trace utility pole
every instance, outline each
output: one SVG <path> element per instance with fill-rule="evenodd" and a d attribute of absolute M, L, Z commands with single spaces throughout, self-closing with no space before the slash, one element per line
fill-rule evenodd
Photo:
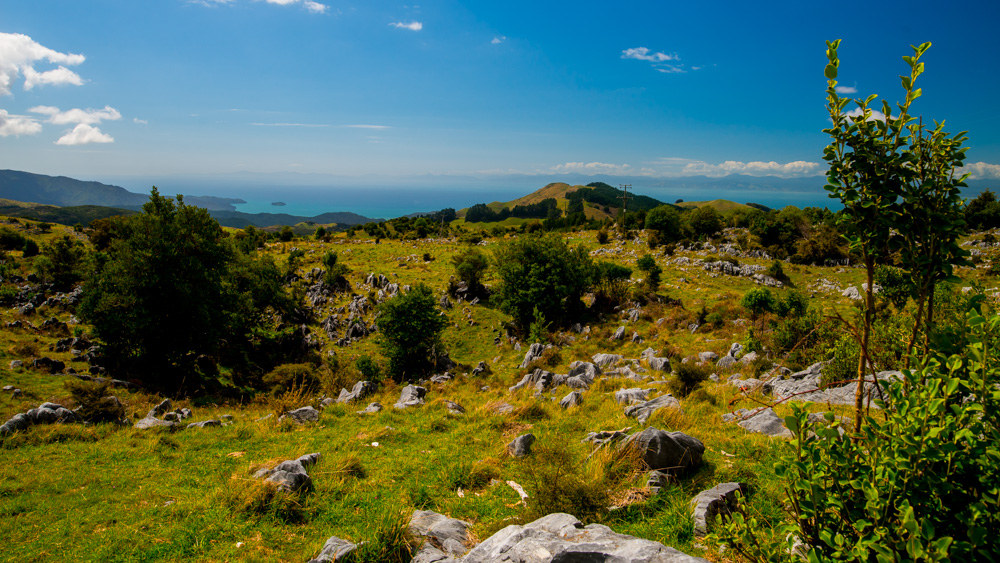
<path fill-rule="evenodd" d="M 623 204 L 623 213 L 622 230 L 623 236 L 626 231 L 627 208 L 627 202 L 630 196 L 628 195 L 627 190 L 633 187 L 629 184 L 620 184 L 620 189 L 624 190 L 623 191 L 623 195 L 621 197 Z"/>

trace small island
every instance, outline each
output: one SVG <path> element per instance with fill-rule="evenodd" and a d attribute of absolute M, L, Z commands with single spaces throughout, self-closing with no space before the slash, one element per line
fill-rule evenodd
<path fill-rule="evenodd" d="M 278 201 L 270 203 L 272 206 L 281 207 L 286 206 L 286 203 L 284 202 Z"/>

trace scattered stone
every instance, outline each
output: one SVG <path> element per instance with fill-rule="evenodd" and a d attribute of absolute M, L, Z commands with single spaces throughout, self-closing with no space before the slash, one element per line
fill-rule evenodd
<path fill-rule="evenodd" d="M 480 361 L 475 368 L 474 367 L 470 375 L 477 376 L 481 374 L 488 373 L 490 370 L 488 366 L 484 361 Z"/>
<path fill-rule="evenodd" d="M 353 387 L 351 391 L 347 391 L 346 389 L 342 389 L 336 401 L 339 403 L 349 403 L 356 400 L 360 400 L 372 394 L 377 390 L 377 386 L 375 383 L 368 381 L 358 381 Z"/>
<path fill-rule="evenodd" d="M 430 378 L 430 381 L 434 383 L 442 384 L 452 380 L 453 378 L 450 373 L 445 373 L 443 374 L 435 375 Z"/>
<path fill-rule="evenodd" d="M 58 404 L 46 402 L 36 407 L 31 409 L 24 413 L 17 413 L 0 427 L 0 437 L 4 437 L 18 430 L 22 430 L 36 424 L 68 423 L 79 421 L 79 417 L 72 411 Z"/>
<path fill-rule="evenodd" d="M 9 369 L 12 370 L 18 369 L 23 367 L 23 361 L 21 360 L 12 360 L 9 365 Z"/>
<path fill-rule="evenodd" d="M 412 535 L 427 538 L 427 541 L 415 557 L 413 561 L 419 560 L 428 562 L 439 561 L 448 557 L 460 558 L 466 551 L 471 539 L 467 533 L 472 524 L 465 521 L 454 519 L 432 511 L 425 511 L 415 510 L 410 519 L 409 530 Z M 441 557 L 433 560 L 432 555 Z"/>
<path fill-rule="evenodd" d="M 457 403 L 445 399 L 444 403 L 448 411 L 453 414 L 466 414 L 466 409 Z"/>
<path fill-rule="evenodd" d="M 407 385 L 402 391 L 399 399 L 394 406 L 397 409 L 403 409 L 421 405 L 425 403 L 424 398 L 426 394 L 426 389 L 423 387 L 412 385 Z"/>
<path fill-rule="evenodd" d="M 307 469 L 315 464 L 320 458 L 320 453 L 312 453 L 300 457 L 294 460 L 286 460 L 269 469 L 261 469 L 254 474 L 254 478 L 263 479 L 277 485 L 278 489 L 288 492 L 296 492 L 305 487 L 311 486 L 311 479 L 308 474 Z"/>
<path fill-rule="evenodd" d="M 615 365 L 623 359 L 623 356 L 615 354 L 598 353 L 592 357 L 593 363 L 602 369 Z"/>
<path fill-rule="evenodd" d="M 708 534 L 714 525 L 718 515 L 722 515 L 726 520 L 736 507 L 737 503 L 737 491 L 745 496 L 748 490 L 747 484 L 731 482 L 720 484 L 713 488 L 701 492 L 692 500 L 694 528 L 694 536 L 700 538 Z"/>
<path fill-rule="evenodd" d="M 651 427 L 630 436 L 623 444 L 623 447 L 633 447 L 639 451 L 647 467 L 654 470 L 681 471 L 696 467 L 701 464 L 705 448 L 704 444 L 699 440 L 681 432 L 666 432 L 657 428 Z"/>
<path fill-rule="evenodd" d="M 581 442 L 591 442 L 598 446 L 603 446 L 604 444 L 617 442 L 625 439 L 629 436 L 625 432 L 629 429 L 625 429 L 625 431 L 610 431 L 590 432 Z"/>
<path fill-rule="evenodd" d="M 668 358 L 654 357 L 649 357 L 648 362 L 651 369 L 662 372 L 667 373 L 671 372 L 671 367 L 670 362 Z"/>
<path fill-rule="evenodd" d="M 739 420 L 738 425 L 750 432 L 763 434 L 774 437 L 789 438 L 793 436 L 791 431 L 786 428 L 782 419 L 778 417 L 772 408 L 768 407 L 757 411 L 750 411 L 743 409 L 736 411 L 735 419 Z"/>
<path fill-rule="evenodd" d="M 532 445 L 536 440 L 535 436 L 529 433 L 517 437 L 507 445 L 508 452 L 514 457 L 523 457 L 530 454 Z"/>
<path fill-rule="evenodd" d="M 364 409 L 360 411 L 357 411 L 357 414 L 373 414 L 383 410 L 383 406 L 377 402 L 372 402 Z"/>
<path fill-rule="evenodd" d="M 698 354 L 699 361 L 703 363 L 709 363 L 714 362 L 718 359 L 718 355 L 714 352 L 710 351 L 705 351 Z"/>
<path fill-rule="evenodd" d="M 357 545 L 332 535 L 325 543 L 321 551 L 315 558 L 310 560 L 309 563 L 332 563 L 340 561 L 344 561 L 357 549 Z"/>
<path fill-rule="evenodd" d="M 609 339 L 615 341 L 624 339 L 625 327 L 621 325 L 614 333 Z"/>
<path fill-rule="evenodd" d="M 287 417 L 289 418 L 298 424 L 303 424 L 307 422 L 317 422 L 319 419 L 319 412 L 311 406 L 306 406 L 287 412 L 283 416 L 279 418 L 279 422 Z"/>
<path fill-rule="evenodd" d="M 563 513 L 552 513 L 524 526 L 512 525 L 501 530 L 474 548 L 462 559 L 462 563 L 492 563 L 502 561 L 524 563 L 575 562 L 638 563 L 694 563 L 707 561 L 700 558 L 689 556 L 679 551 L 656 542 L 616 533 L 606 526 L 598 524 L 584 525 L 573 516 Z"/>
<path fill-rule="evenodd" d="M 857 287 L 851 286 L 841 292 L 841 295 L 848 298 L 852 300 L 861 300 L 863 297 Z"/>
<path fill-rule="evenodd" d="M 673 408 L 680 409 L 680 404 L 678 400 L 670 394 L 666 394 L 640 404 L 634 404 L 625 408 L 624 413 L 627 417 L 635 417 L 640 424 L 644 424 L 654 412 L 663 408 Z"/>
<path fill-rule="evenodd" d="M 621 389 L 615 392 L 615 399 L 618 404 L 628 404 L 639 403 L 647 401 L 648 394 L 653 390 L 649 389 L 630 388 L 628 389 Z"/>
<path fill-rule="evenodd" d="M 578 391 L 573 391 L 567 395 L 560 401 L 560 405 L 563 409 L 567 409 L 571 407 L 576 406 L 580 404 L 582 400 L 582 394 Z"/>
<path fill-rule="evenodd" d="M 540 358 L 545 348 L 546 347 L 539 343 L 533 343 L 529 348 L 519 369 L 526 369 L 530 363 Z"/>
<path fill-rule="evenodd" d="M 191 423 L 186 426 L 187 429 L 197 428 L 216 427 L 222 426 L 222 422 L 220 420 L 212 419 L 204 421 L 201 422 Z"/>
<path fill-rule="evenodd" d="M 662 489 L 670 484 L 673 476 L 668 473 L 656 470 L 653 470 L 648 473 L 646 486 L 654 495 L 659 493 Z"/>

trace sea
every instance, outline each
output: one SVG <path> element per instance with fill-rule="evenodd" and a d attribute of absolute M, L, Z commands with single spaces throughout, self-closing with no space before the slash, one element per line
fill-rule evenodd
<path fill-rule="evenodd" d="M 220 187 L 191 191 L 187 190 L 183 193 L 242 199 L 245 203 L 234 204 L 237 211 L 248 213 L 278 213 L 304 217 L 312 217 L 328 212 L 351 212 L 370 218 L 388 219 L 418 213 L 426 213 L 446 208 L 463 209 L 478 203 L 488 203 L 496 201 L 512 201 L 535 190 L 521 187 L 479 187 L 468 190 L 448 188 L 365 186 L 310 187 L 297 186 L 253 187 Z M 740 203 L 757 203 L 776 209 L 791 205 L 798 207 L 829 207 L 832 211 L 840 208 L 839 202 L 828 197 L 826 192 L 742 191 L 663 189 L 634 189 L 630 193 L 650 196 L 666 203 L 674 203 L 678 200 L 697 201 L 724 199 Z"/>

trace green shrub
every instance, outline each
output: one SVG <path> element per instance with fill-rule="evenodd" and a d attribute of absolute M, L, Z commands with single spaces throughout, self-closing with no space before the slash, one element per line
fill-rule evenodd
<path fill-rule="evenodd" d="M 108 382 L 100 383 L 69 379 L 64 384 L 73 401 L 79 408 L 76 412 L 80 417 L 89 422 L 119 422 L 126 418 L 126 407 L 114 396 Z"/>
<path fill-rule="evenodd" d="M 585 461 L 564 446 L 557 445 L 551 446 L 535 446 L 531 457 L 520 462 L 525 475 L 525 487 L 528 491 L 530 500 L 523 516 L 527 522 L 552 513 L 565 513 L 572 514 L 585 523 L 595 520 L 606 511 L 610 502 L 605 482 L 591 479 L 586 470 Z"/>
<path fill-rule="evenodd" d="M 22 234 L 7 227 L 0 227 L 0 249 L 7 250 L 23 250 L 27 240 Z"/>
<path fill-rule="evenodd" d="M 380 305 L 378 322 L 379 332 L 378 344 L 389 361 L 388 371 L 396 382 L 402 382 L 406 376 L 425 374 L 434 368 L 438 354 L 443 353 L 440 336 L 447 323 L 446 317 L 439 315 L 432 289 L 423 284 L 419 284 L 408 292 L 399 294 Z"/>
<path fill-rule="evenodd" d="M 667 382 L 667 386 L 671 393 L 678 397 L 686 397 L 708 379 L 712 372 L 710 366 L 700 366 L 693 362 L 682 362 L 677 365 L 674 377 Z"/>
<path fill-rule="evenodd" d="M 39 247 L 37 243 L 32 239 L 26 239 L 22 248 L 24 257 L 31 257 L 39 255 Z"/>
<path fill-rule="evenodd" d="M 361 355 L 355 362 L 355 367 L 361 375 L 363 379 L 377 384 L 382 381 L 382 371 L 379 365 L 368 355 Z"/>
<path fill-rule="evenodd" d="M 1000 466 L 997 462 L 1000 452 L 1000 370 L 992 356 L 1000 333 L 1000 315 L 986 320 L 971 310 L 966 320 L 974 337 L 961 353 L 949 357 L 934 356 L 921 371 L 905 371 L 902 380 L 883 385 L 887 399 L 879 413 L 864 417 L 859 436 L 843 435 L 831 412 L 824 423 L 809 424 L 807 410 L 793 403 L 793 414 L 784 419 L 795 438 L 776 468 L 776 475 L 784 481 L 790 508 L 787 522 L 769 534 L 757 529 L 758 523 L 740 514 L 713 539 L 750 558 L 791 561 L 798 559 L 787 552 L 793 541 L 802 541 L 809 561 L 995 561 L 1000 559 L 1000 544 L 994 535 L 1000 527 L 1000 512 L 994 509 L 1000 502 Z M 786 538 L 784 547 L 774 540 L 775 536 Z"/>

